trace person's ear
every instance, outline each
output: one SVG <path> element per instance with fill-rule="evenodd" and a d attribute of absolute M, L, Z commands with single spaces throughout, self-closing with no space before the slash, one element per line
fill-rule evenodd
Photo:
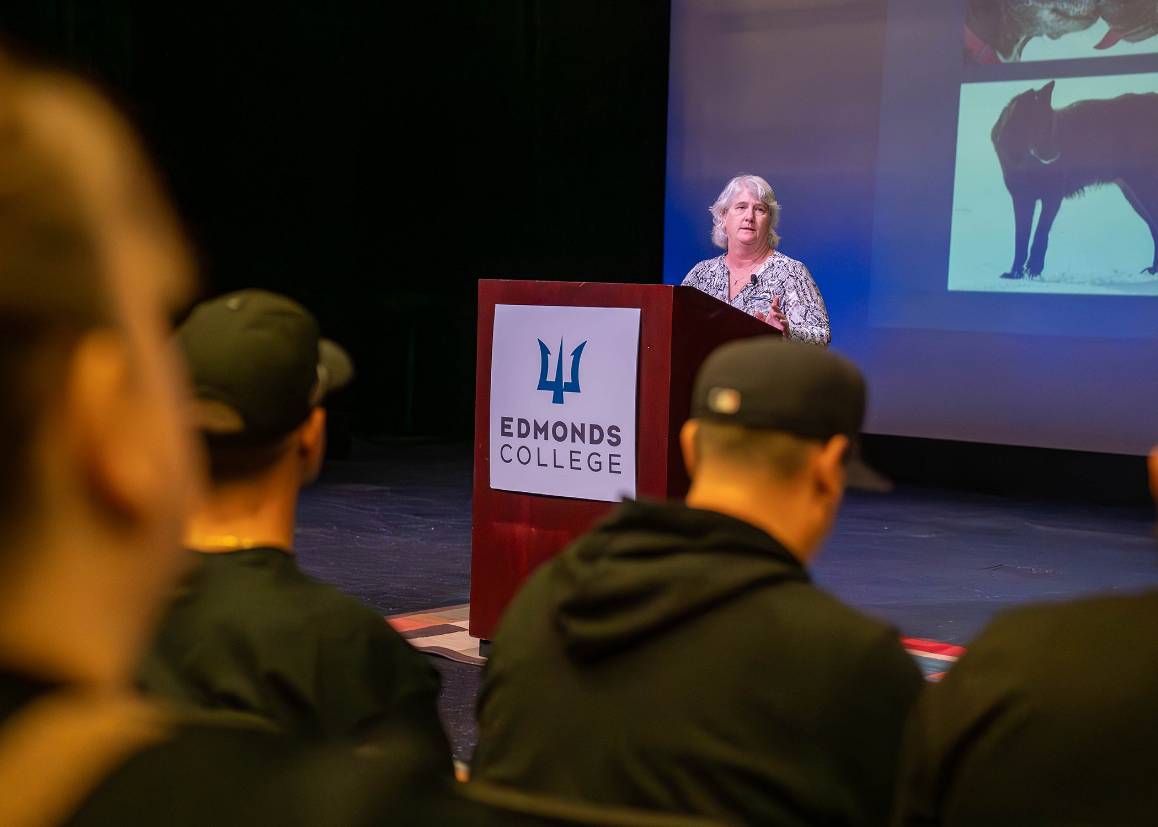
<path fill-rule="evenodd" d="M 148 446 L 137 438 L 131 359 L 126 342 L 122 336 L 109 329 L 86 333 L 73 349 L 65 375 L 62 410 L 64 433 L 72 436 L 83 479 L 97 499 L 118 517 L 133 519 L 147 512 L 156 486 L 156 466 L 148 455 Z"/>
<path fill-rule="evenodd" d="M 303 483 L 309 483 L 314 481 L 320 473 L 326 450 L 326 413 L 323 408 L 315 407 L 300 428 L 297 443 L 303 466 Z"/>
<path fill-rule="evenodd" d="M 1148 457 L 1149 485 L 1152 497 L 1158 506 L 1158 446 L 1155 446 L 1151 451 Z"/>
<path fill-rule="evenodd" d="M 843 493 L 847 477 L 845 458 L 851 446 L 848 437 L 842 434 L 837 434 L 824 443 L 815 458 L 816 482 L 820 493 L 826 498 L 839 500 Z"/>
<path fill-rule="evenodd" d="M 692 419 L 685 422 L 680 431 L 679 439 L 682 456 L 689 478 L 694 478 L 697 466 L 696 438 L 699 427 L 699 421 Z"/>

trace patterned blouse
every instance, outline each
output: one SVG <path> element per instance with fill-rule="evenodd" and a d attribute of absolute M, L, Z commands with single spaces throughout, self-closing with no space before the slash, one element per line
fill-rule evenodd
<path fill-rule="evenodd" d="M 695 288 L 749 314 L 768 313 L 774 296 L 780 295 L 780 308 L 789 321 L 789 335 L 790 339 L 826 346 L 830 340 L 830 326 L 823 299 L 806 266 L 801 262 L 775 251 L 755 273 L 755 284 L 750 282 L 729 302 L 728 298 L 730 275 L 724 255 L 698 263 L 683 280 L 682 284 Z"/>

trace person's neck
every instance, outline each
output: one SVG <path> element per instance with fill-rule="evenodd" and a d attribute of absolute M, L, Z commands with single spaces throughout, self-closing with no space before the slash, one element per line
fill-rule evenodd
<path fill-rule="evenodd" d="M 186 523 L 185 544 L 188 548 L 205 553 L 235 551 L 248 548 L 267 547 L 291 551 L 293 547 L 298 489 L 292 482 L 275 475 L 255 481 L 248 481 L 215 486 Z"/>
<path fill-rule="evenodd" d="M 135 567 L 145 541 L 140 538 L 115 538 L 102 535 L 100 529 L 63 519 L 60 524 L 71 528 L 31 535 L 22 543 L 22 554 L 0 595 L 0 662 L 3 666 L 50 682 L 116 689 L 129 689 L 138 658 L 161 602 L 141 589 Z M 168 541 L 176 554 L 177 537 L 148 539 L 149 545 Z"/>
<path fill-rule="evenodd" d="M 768 258 L 772 251 L 767 244 L 761 244 L 757 246 L 747 247 L 738 246 L 734 248 L 730 245 L 726 253 L 726 262 L 730 269 L 746 269 L 753 268 Z"/>
<path fill-rule="evenodd" d="M 685 500 L 689 507 L 713 511 L 737 518 L 761 529 L 779 542 L 803 564 L 808 564 L 816 552 L 815 545 L 811 539 L 813 533 L 800 517 L 801 509 L 797 508 L 800 493 L 789 486 L 770 481 L 766 478 L 751 478 L 740 475 L 714 474 L 710 476 L 698 476 L 693 482 Z"/>

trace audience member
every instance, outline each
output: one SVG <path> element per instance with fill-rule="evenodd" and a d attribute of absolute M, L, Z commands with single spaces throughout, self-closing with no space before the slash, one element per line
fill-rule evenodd
<path fill-rule="evenodd" d="M 685 504 L 625 502 L 612 516 L 535 573 L 510 605 L 496 634 L 479 704 L 480 736 L 473 773 L 481 781 L 576 800 L 699 814 L 730 822 L 787 825 L 885 824 L 891 809 L 903 723 L 923 684 L 919 672 L 892 629 L 855 611 L 813 585 L 806 569 L 834 522 L 846 483 L 867 469 L 850 459 L 865 410 L 865 387 L 859 372 L 843 357 L 806 345 L 762 337 L 726 345 L 708 357 L 695 382 L 692 417 L 680 439 L 692 482 Z"/>
<path fill-rule="evenodd" d="M 969 825 L 1152 824 L 1158 811 L 1158 683 L 1158 590 L 1136 594 L 1108 596 L 1016 609 L 996 618 L 939 685 L 930 688 L 915 710 L 906 745 L 898 823 L 913 825 Z M 1158 447 L 1149 457 L 1151 491 L 1158 501 Z"/>
<path fill-rule="evenodd" d="M 179 546 L 183 521 L 198 485 L 196 450 L 185 414 L 183 370 L 169 340 L 168 317 L 191 296 L 191 263 L 180 231 L 130 130 L 97 93 L 69 77 L 0 59 L 0 382 L 0 453 L 5 462 L 0 488 L 0 812 L 10 823 L 90 825 L 378 824 L 397 802 L 400 789 L 413 796 L 442 777 L 417 761 L 390 768 L 343 751 L 305 750 L 286 737 L 221 727 L 185 725 L 164 710 L 132 697 L 132 679 L 167 594 L 187 561 Z"/>
<path fill-rule="evenodd" d="M 394 717 L 424 730 L 428 743 L 451 769 L 449 748 L 437 711 L 438 672 L 377 614 L 354 599 L 302 573 L 293 555 L 295 515 L 299 491 L 318 476 L 325 449 L 325 396 L 347 383 L 353 373 L 348 356 L 334 343 L 321 337 L 314 317 L 290 299 L 256 289 L 230 294 L 197 306 L 177 334 L 192 380 L 194 418 L 208 445 L 209 490 L 187 524 L 184 542 L 196 560 L 163 624 L 142 678 L 145 688 L 198 708 L 253 715 L 299 736 L 373 739 L 375 727 Z"/>

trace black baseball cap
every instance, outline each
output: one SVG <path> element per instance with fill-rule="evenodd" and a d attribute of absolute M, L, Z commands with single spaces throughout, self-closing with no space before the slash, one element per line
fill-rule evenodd
<path fill-rule="evenodd" d="M 703 420 L 791 434 L 807 440 L 825 441 L 841 433 L 849 438 L 851 446 L 848 458 L 848 486 L 876 491 L 891 490 L 891 483 L 862 462 L 859 452 L 859 435 L 866 409 L 866 383 L 853 362 L 833 352 L 813 345 L 787 341 L 778 336 L 762 336 L 730 342 L 714 350 L 701 366 L 694 384 L 691 417 Z"/>
<path fill-rule="evenodd" d="M 299 426 L 326 395 L 348 384 L 353 376 L 353 364 L 341 346 L 321 337 L 318 322 L 304 307 L 289 298 L 266 291 L 253 289 L 231 293 L 199 304 L 177 331 L 177 340 L 187 360 L 195 398 L 194 416 L 198 428 L 209 438 L 233 442 L 258 443 L 280 438 Z"/>

